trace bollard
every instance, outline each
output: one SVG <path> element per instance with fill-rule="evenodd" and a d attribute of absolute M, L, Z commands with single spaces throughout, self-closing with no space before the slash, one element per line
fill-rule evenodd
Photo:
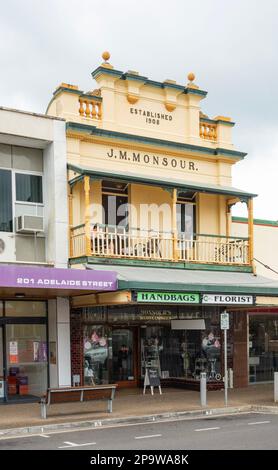
<path fill-rule="evenodd" d="M 200 377 L 200 394 L 201 406 L 203 407 L 207 406 L 207 396 L 206 398 L 207 392 L 206 374 L 205 372 L 201 372 Z"/>
<path fill-rule="evenodd" d="M 274 372 L 274 402 L 278 402 L 278 372 Z"/>

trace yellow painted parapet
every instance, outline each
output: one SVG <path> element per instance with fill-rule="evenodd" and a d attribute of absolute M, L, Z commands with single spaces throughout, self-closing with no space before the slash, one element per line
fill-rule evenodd
<path fill-rule="evenodd" d="M 213 141 L 217 141 L 217 125 L 213 123 L 213 124 L 208 123 L 200 120 L 200 138 L 209 140 Z"/>
<path fill-rule="evenodd" d="M 219 116 L 214 117 L 213 120 L 216 121 L 222 121 L 231 122 L 231 118 L 229 117 L 219 115 Z"/>
<path fill-rule="evenodd" d="M 68 121 L 86 124 L 92 124 L 97 127 L 127 134 L 137 135 L 210 148 L 214 149 L 218 147 L 233 150 L 231 130 L 233 123 L 229 117 L 219 115 L 212 120 L 201 114 L 200 104 L 207 94 L 195 82 L 195 76 L 193 72 L 188 73 L 186 83 L 182 85 L 177 84 L 175 80 L 167 79 L 162 82 L 154 81 L 134 70 L 122 71 L 116 69 L 109 63 L 110 53 L 106 50 L 102 55 L 103 62 L 91 73 L 99 88 L 85 93 L 75 85 L 63 83 L 54 91 L 53 97 L 47 109 L 47 114 L 64 118 Z"/>
<path fill-rule="evenodd" d="M 101 103 L 102 105 L 101 101 L 95 100 L 97 99 L 93 96 L 89 97 L 89 93 L 86 93 L 88 94 L 79 97 L 79 105 L 80 103 L 79 112 L 80 116 L 100 120 L 102 116 Z"/>
<path fill-rule="evenodd" d="M 59 87 L 62 87 L 70 89 L 78 90 L 78 86 L 76 85 L 74 85 L 62 82 Z"/>
<path fill-rule="evenodd" d="M 164 86 L 164 93 L 165 99 L 164 103 L 166 110 L 172 113 L 176 108 L 177 106 L 177 101 L 179 94 L 180 96 L 181 91 L 176 89 L 171 86 L 176 84 L 175 80 L 170 80 L 168 79 L 163 82 Z"/>
<path fill-rule="evenodd" d="M 129 70 L 126 74 L 126 80 L 125 78 L 126 86 L 126 90 L 127 88 L 126 95 L 127 100 L 130 104 L 134 104 L 137 103 L 140 98 L 140 90 L 142 86 L 143 86 L 145 82 L 143 78 L 143 81 L 141 76 L 140 78 L 138 71 Z"/>

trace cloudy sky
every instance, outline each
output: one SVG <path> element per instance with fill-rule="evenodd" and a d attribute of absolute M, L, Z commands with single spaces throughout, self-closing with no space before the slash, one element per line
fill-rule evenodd
<path fill-rule="evenodd" d="M 78 84 L 85 92 L 93 87 L 90 72 L 102 62 L 101 56 L 102 50 L 109 50 L 111 54 L 110 62 L 119 70 L 136 70 L 154 80 L 174 79 L 180 84 L 186 84 L 188 71 L 194 71 L 197 85 L 208 92 L 208 97 L 203 103 L 203 111 L 211 117 L 218 115 L 231 116 L 236 123 L 233 133 L 236 149 L 248 152 L 248 157 L 234 168 L 234 186 L 260 194 L 255 203 L 255 217 L 278 220 L 278 56 L 277 52 L 278 38 L 278 0 L 235 0 L 231 1 L 219 0 L 153 0 L 22 0 L 1 1 L 0 22 L 0 51 L 1 63 L 0 86 L 0 105 L 43 113 L 55 87 L 62 82 Z M 236 214 L 244 216 L 245 212 L 239 207 Z"/>

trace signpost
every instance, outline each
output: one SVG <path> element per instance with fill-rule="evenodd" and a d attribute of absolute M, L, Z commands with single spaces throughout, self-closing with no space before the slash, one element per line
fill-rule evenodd
<path fill-rule="evenodd" d="M 225 404 L 227 407 L 228 399 L 228 381 L 227 360 L 227 331 L 229 328 L 229 315 L 225 310 L 221 315 L 221 330 L 224 330 L 224 376 L 225 396 Z"/>
<path fill-rule="evenodd" d="M 162 394 L 160 380 L 159 372 L 159 368 L 157 367 L 152 367 L 146 366 L 145 370 L 144 387 L 143 394 L 145 394 L 146 386 L 150 386 L 152 396 L 154 394 L 153 390 L 155 386 L 159 388 L 159 393 Z"/>

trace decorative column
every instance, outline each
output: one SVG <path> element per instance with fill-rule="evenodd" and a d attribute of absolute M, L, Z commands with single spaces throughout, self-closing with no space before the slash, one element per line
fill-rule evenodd
<path fill-rule="evenodd" d="M 253 199 L 249 198 L 247 203 L 248 211 L 248 228 L 249 248 L 249 264 L 251 264 L 254 271 L 254 234 L 253 215 Z"/>
<path fill-rule="evenodd" d="M 70 253 L 70 257 L 73 257 L 74 255 L 73 250 L 73 246 L 72 231 L 71 231 L 73 224 L 73 199 L 72 188 L 70 188 L 68 194 L 68 198 L 69 216 L 69 239 Z"/>
<path fill-rule="evenodd" d="M 175 188 L 172 193 L 172 222 L 173 242 L 173 257 L 175 261 L 178 261 L 178 251 L 177 232 L 177 189 Z"/>
<path fill-rule="evenodd" d="M 91 222 L 90 211 L 90 178 L 89 176 L 85 176 L 83 181 L 84 181 L 85 202 L 85 248 L 86 256 L 90 256 L 91 254 L 91 233 L 90 226 Z"/>
<path fill-rule="evenodd" d="M 231 231 L 231 204 L 230 206 L 227 200 L 226 205 L 226 237 L 230 237 Z"/>

